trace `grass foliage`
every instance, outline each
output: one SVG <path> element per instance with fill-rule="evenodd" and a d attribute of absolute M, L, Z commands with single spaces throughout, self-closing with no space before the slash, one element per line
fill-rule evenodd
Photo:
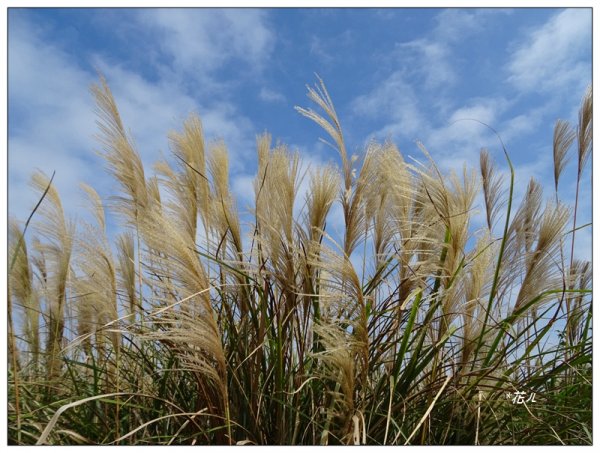
<path fill-rule="evenodd" d="M 99 151 L 118 188 L 110 199 L 104 201 L 91 186 L 81 185 L 88 199 L 89 216 L 76 224 L 66 216 L 54 183 L 40 171 L 31 177 L 41 201 L 29 225 L 11 219 L 9 231 L 9 385 L 8 430 L 11 444 L 379 444 L 591 444 L 592 414 L 591 264 L 574 258 L 578 210 L 565 205 L 558 197 L 559 180 L 572 153 L 578 164 L 575 200 L 579 198 L 580 181 L 591 151 L 591 90 L 584 96 L 577 126 L 558 120 L 554 133 L 555 193 L 545 202 L 541 185 L 532 178 L 521 201 L 514 198 L 514 171 L 505 148 L 506 161 L 498 163 L 483 149 L 479 168 L 442 174 L 423 146 L 424 163 L 407 161 L 392 142 L 370 142 L 360 157 L 349 156 L 333 102 L 321 80 L 307 91 L 314 108 L 297 108 L 298 112 L 321 126 L 339 155 L 341 166 L 312 167 L 305 174 L 300 156 L 266 134 L 257 137 L 257 170 L 251 216 L 240 214 L 229 184 L 228 151 L 223 141 L 205 142 L 200 119 L 194 114 L 170 138 L 173 162 L 159 161 L 149 177 L 105 79 L 92 88 L 97 107 Z M 535 394 L 535 401 L 513 405 L 514 391 Z M 344 230 L 336 237 L 330 224 L 334 206 Z M 122 232 L 107 231 L 107 213 L 117 220 Z M 304 200 L 298 193 L 302 181 L 309 183 Z"/>

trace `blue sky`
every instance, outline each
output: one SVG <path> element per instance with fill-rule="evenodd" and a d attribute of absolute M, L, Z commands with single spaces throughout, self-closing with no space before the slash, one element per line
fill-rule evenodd
<path fill-rule="evenodd" d="M 84 199 L 78 188 L 80 180 L 92 185 L 106 198 L 115 190 L 115 183 L 104 173 L 102 160 L 94 154 L 96 125 L 89 86 L 97 80 L 97 69 L 106 76 L 127 126 L 131 130 L 148 172 L 161 156 L 169 157 L 167 132 L 178 128 L 191 111 L 200 113 L 208 139 L 223 138 L 231 153 L 231 184 L 242 208 L 250 203 L 255 169 L 255 135 L 265 131 L 299 151 L 306 165 L 337 161 L 337 156 L 318 141 L 324 132 L 294 111 L 294 105 L 309 106 L 305 86 L 316 81 L 315 72 L 323 78 L 335 103 L 350 151 L 359 155 L 370 138 L 395 140 L 404 155 L 423 159 L 414 141 L 420 139 L 443 169 L 477 166 L 480 148 L 488 147 L 502 168 L 506 167 L 496 138 L 480 124 L 457 119 L 474 118 L 492 125 L 501 135 L 517 168 L 517 201 L 532 175 L 544 183 L 547 198 L 553 195 L 552 138 L 553 124 L 559 117 L 575 123 L 580 100 L 591 79 L 592 9 L 113 9 L 10 9 L 8 14 L 9 150 L 9 213 L 25 220 L 37 198 L 27 183 L 35 167 L 49 174 L 56 170 L 56 183 L 68 213 L 78 216 Z M 581 222 L 591 221 L 591 177 L 588 169 L 583 182 L 579 218 Z M 561 198 L 568 203 L 574 199 L 574 158 L 561 179 Z M 591 230 L 580 231 L 576 255 L 591 258 Z"/>

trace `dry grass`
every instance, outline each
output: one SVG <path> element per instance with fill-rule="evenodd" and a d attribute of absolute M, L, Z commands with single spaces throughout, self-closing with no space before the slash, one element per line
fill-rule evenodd
<path fill-rule="evenodd" d="M 541 185 L 532 179 L 518 208 L 513 211 L 513 175 L 507 184 L 487 150 L 481 153 L 479 168 L 443 175 L 422 144 L 426 163 L 408 164 L 393 142 L 369 142 L 362 156 L 349 156 L 333 102 L 322 81 L 307 93 L 320 110 L 296 108 L 326 131 L 340 156 L 341 166 L 329 165 L 301 174 L 302 157 L 265 134 L 257 137 L 257 170 L 252 218 L 238 210 L 229 182 L 229 154 L 224 142 L 205 143 L 201 120 L 192 114 L 170 138 L 174 161 L 155 164 L 156 176 L 147 177 L 140 156 L 126 131 L 107 83 L 103 78 L 91 90 L 96 99 L 101 153 L 119 192 L 104 202 L 93 188 L 85 185 L 92 221 L 75 224 L 65 217 L 58 192 L 44 175 L 35 173 L 31 182 L 43 197 L 33 230 L 23 242 L 24 228 L 15 220 L 10 223 L 9 314 L 9 440 L 19 444 L 412 444 L 591 444 L 591 264 L 574 259 L 577 203 L 572 210 L 558 200 L 558 187 L 572 144 L 577 140 L 577 192 L 591 149 L 591 90 L 584 97 L 577 127 L 560 120 L 554 130 L 555 195 L 546 203 Z M 327 225 L 335 202 L 341 205 L 344 229 L 338 242 Z M 535 406 L 513 405 L 505 395 L 518 390 L 537 394 Z M 309 178 L 306 200 L 297 200 L 301 178 Z M 473 215 L 478 208 L 485 212 L 485 225 L 475 228 Z M 122 227 L 111 245 L 106 225 Z M 567 263 L 562 248 L 571 238 L 571 256 Z M 475 204 L 480 192 L 484 204 Z"/>

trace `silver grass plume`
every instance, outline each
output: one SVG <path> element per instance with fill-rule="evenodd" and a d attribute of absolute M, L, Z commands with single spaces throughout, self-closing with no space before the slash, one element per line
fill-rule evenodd
<path fill-rule="evenodd" d="M 46 175 L 38 171 L 32 175 L 31 185 L 41 193 L 48 187 L 48 192 L 39 209 L 39 221 L 34 225 L 37 231 L 46 241 L 39 244 L 39 250 L 44 254 L 44 265 L 47 270 L 45 300 L 46 311 L 45 315 L 48 320 L 48 332 L 46 350 L 47 369 L 51 380 L 59 376 L 61 361 L 60 356 L 65 325 L 65 314 L 71 259 L 75 229 L 74 224 L 65 218 L 62 203 L 54 184 L 49 184 L 49 180 Z"/>

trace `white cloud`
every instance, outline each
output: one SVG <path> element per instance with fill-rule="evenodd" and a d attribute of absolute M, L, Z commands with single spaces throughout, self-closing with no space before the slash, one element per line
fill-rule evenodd
<path fill-rule="evenodd" d="M 254 174 L 245 174 L 241 173 L 232 178 L 231 185 L 231 189 L 238 202 L 238 207 L 245 211 L 248 208 L 253 208 L 255 201 L 254 182 L 256 175 Z"/>
<path fill-rule="evenodd" d="M 181 130 L 183 122 L 191 112 L 198 113 L 202 122 L 205 139 L 208 145 L 215 140 L 224 140 L 230 155 L 230 172 L 241 171 L 249 159 L 253 157 L 254 132 L 251 121 L 243 116 L 232 103 L 217 96 L 213 99 L 202 95 L 192 97 L 173 79 L 163 79 L 156 81 L 149 81 L 139 74 L 128 70 L 121 66 L 108 64 L 101 59 L 97 59 L 96 63 L 105 75 L 114 95 L 125 125 L 132 132 L 139 152 L 149 173 L 153 164 L 162 157 L 170 158 L 168 133 L 173 130 Z M 252 154 L 244 154 L 248 150 L 252 150 Z"/>
<path fill-rule="evenodd" d="M 454 111 L 450 118 L 450 122 L 460 121 L 458 120 L 473 118 L 486 123 L 490 123 L 494 121 L 498 112 L 498 107 L 505 102 L 502 100 L 483 99 L 476 102 L 469 106 L 462 107 Z"/>
<path fill-rule="evenodd" d="M 9 212 L 21 219 L 26 218 L 37 200 L 38 195 L 27 186 L 34 169 L 42 169 L 49 177 L 56 169 L 55 184 L 60 193 L 67 212 L 73 213 L 82 202 L 77 189 L 81 179 L 93 180 L 94 168 L 101 164 L 92 151 L 92 137 L 95 131 L 93 106 L 87 90 L 92 77 L 71 61 L 66 53 L 46 42 L 38 35 L 36 30 L 14 15 L 11 19 L 9 47 L 9 100 L 11 108 L 11 127 L 9 141 L 8 175 L 9 181 Z"/>
<path fill-rule="evenodd" d="M 491 124 L 498 117 L 491 111 L 497 107 L 498 99 L 481 100 L 479 106 L 464 107 L 452 113 L 452 109 L 455 102 L 448 89 L 459 80 L 459 64 L 455 54 L 458 45 L 485 28 L 487 18 L 492 15 L 511 13 L 505 10 L 475 10 L 454 8 L 443 10 L 436 15 L 434 28 L 424 37 L 405 42 L 397 43 L 393 56 L 395 61 L 399 62 L 394 70 L 370 92 L 355 99 L 352 105 L 356 113 L 372 119 L 383 119 L 387 124 L 374 134 L 380 137 L 406 138 L 411 139 L 419 138 L 428 146 L 432 144 L 443 146 L 445 141 L 450 140 L 465 142 L 481 137 L 481 133 L 472 132 L 478 129 L 472 124 L 446 125 L 460 118 L 474 118 Z M 436 115 L 442 116 L 445 124 L 435 129 Z M 425 98 L 435 109 L 427 109 L 424 105 Z"/>
<path fill-rule="evenodd" d="M 79 181 L 84 181 L 94 186 L 104 195 L 109 195 L 115 186 L 103 168 L 104 162 L 93 152 L 100 147 L 94 137 L 97 131 L 93 99 L 89 91 L 89 85 L 97 81 L 97 76 L 81 67 L 90 62 L 78 62 L 68 53 L 53 43 L 52 36 L 45 36 L 34 24 L 20 18 L 11 20 L 9 69 L 11 117 L 11 134 L 9 140 L 9 212 L 23 220 L 36 202 L 36 195 L 27 185 L 34 168 L 40 168 L 51 174 L 53 170 L 57 171 L 55 181 L 68 213 L 77 213 L 83 202 L 78 190 Z M 220 95 L 208 96 L 204 93 L 187 94 L 186 87 L 179 84 L 176 77 L 164 77 L 152 80 L 104 56 L 91 56 L 92 62 L 106 77 L 115 97 L 126 127 L 132 133 L 149 175 L 153 173 L 151 166 L 163 155 L 169 156 L 167 133 L 173 129 L 180 129 L 183 121 L 191 111 L 197 111 L 201 116 L 207 140 L 224 139 L 230 151 L 232 173 L 242 170 L 247 162 L 254 157 L 254 133 L 251 122 L 240 113 L 235 106 Z M 246 53 L 247 58 L 258 63 L 263 45 L 259 39 L 257 44 L 235 44 L 232 53 Z M 253 13 L 246 19 L 240 18 L 231 12 L 223 11 L 227 25 L 238 31 L 245 27 L 256 28 L 249 20 L 257 16 Z M 255 34 L 247 33 L 245 38 L 254 40 Z"/>
<path fill-rule="evenodd" d="M 419 39 L 398 45 L 398 51 L 409 51 L 409 55 L 401 55 L 401 58 L 408 58 L 415 71 L 425 78 L 425 84 L 427 88 L 434 89 L 439 87 L 452 85 L 457 79 L 456 72 L 451 62 L 452 50 L 446 41 L 434 41 L 427 39 Z"/>
<path fill-rule="evenodd" d="M 576 234 L 574 252 L 574 258 L 577 259 L 587 261 L 592 261 L 592 234 L 589 227 L 587 228 L 578 230 Z M 568 242 L 570 245 L 570 236 Z"/>
<path fill-rule="evenodd" d="M 531 32 L 523 43 L 519 45 L 513 53 L 508 66 L 509 76 L 508 80 L 520 90 L 525 91 L 550 91 L 559 88 L 572 90 L 574 88 L 582 92 L 586 85 L 591 79 L 591 13 L 591 9 L 567 9 L 556 15 L 540 28 Z"/>
<path fill-rule="evenodd" d="M 543 107 L 533 109 L 509 119 L 502 123 L 500 131 L 503 141 L 508 142 L 519 137 L 536 132 L 538 127 L 542 124 L 542 120 L 545 113 Z"/>
<path fill-rule="evenodd" d="M 547 103 L 514 116 L 509 115 L 510 110 L 514 105 L 514 101 L 501 97 L 492 98 L 475 98 L 449 114 L 449 119 L 445 125 L 432 129 L 423 141 L 431 153 L 435 155 L 439 168 L 459 170 L 465 162 L 470 167 L 478 168 L 480 149 L 485 148 L 501 152 L 502 148 L 497 136 L 487 125 L 491 126 L 497 131 L 512 157 L 522 163 L 517 167 L 517 180 L 526 184 L 531 175 L 541 180 L 550 172 L 551 157 L 551 125 L 548 123 L 548 148 L 527 149 L 527 153 L 535 161 L 529 161 L 523 153 L 517 155 L 510 145 L 526 136 L 536 133 L 543 121 Z M 504 164 L 504 159 L 500 154 L 499 163 Z"/>
<path fill-rule="evenodd" d="M 424 142 L 427 148 L 439 158 L 439 163 L 442 168 L 461 168 L 464 162 L 477 162 L 480 148 L 497 144 L 497 139 L 483 123 L 493 126 L 497 122 L 499 117 L 507 108 L 509 104 L 504 98 L 477 98 L 472 100 L 468 104 L 454 110 L 450 115 L 447 123 L 439 128 L 433 129 Z"/>
<path fill-rule="evenodd" d="M 113 64 L 108 64 L 101 59 L 97 59 L 96 64 L 105 76 L 114 96 L 125 126 L 131 133 L 135 140 L 136 147 L 142 158 L 147 168 L 157 160 L 161 153 L 168 153 L 167 133 L 173 129 L 179 128 L 187 113 L 197 108 L 195 101 L 183 93 L 175 86 L 168 83 L 153 83 L 136 73 L 127 70 L 121 66 Z"/>
<path fill-rule="evenodd" d="M 327 50 L 325 45 L 322 39 L 318 37 L 313 35 L 310 39 L 310 45 L 309 50 L 310 54 L 315 56 L 324 64 L 330 64 L 334 59 L 333 55 Z"/>
<path fill-rule="evenodd" d="M 413 88 L 406 80 L 402 71 L 396 71 L 369 93 L 358 97 L 351 103 L 356 115 L 363 115 L 369 118 L 384 118 L 388 121 L 384 127 L 375 133 L 376 136 L 383 137 L 389 136 L 396 137 L 405 137 L 413 140 L 417 133 L 424 134 L 428 126 L 428 121 L 420 110 L 418 100 Z"/>
<path fill-rule="evenodd" d="M 177 9 L 162 8 L 158 9 L 142 9 L 137 19 L 142 27 L 148 27 L 157 34 L 156 41 L 164 53 L 173 59 L 173 64 L 189 73 L 203 74 L 217 69 L 230 60 L 235 59 L 238 65 L 240 61 L 248 64 L 253 68 L 260 68 L 265 61 L 273 48 L 274 36 L 266 24 L 266 13 L 258 9 Z"/>
<path fill-rule="evenodd" d="M 436 17 L 437 24 L 434 33 L 437 39 L 444 42 L 453 41 L 459 41 L 465 39 L 470 34 L 482 30 L 484 26 L 482 20 L 483 16 L 490 13 L 483 9 L 477 10 L 450 8 L 442 11 Z"/>
<path fill-rule="evenodd" d="M 348 52 L 352 52 L 355 50 L 354 45 L 356 41 L 355 31 L 350 29 L 346 29 L 339 33 L 332 35 L 321 33 L 317 35 L 313 34 L 308 41 L 308 53 L 316 58 L 310 60 L 313 66 L 309 69 L 322 73 L 324 67 L 330 67 L 335 62 L 340 60 Z M 336 15 L 335 10 L 328 10 L 324 9 L 319 11 L 319 15 L 331 15 L 332 18 Z"/>
<path fill-rule="evenodd" d="M 439 40 L 452 41 L 464 41 L 469 35 L 486 30 L 488 18 L 495 19 L 499 16 L 504 16 L 513 14 L 514 10 L 505 8 L 481 8 L 477 9 L 465 8 L 448 8 L 440 12 L 435 19 L 437 25 L 434 30 L 434 33 Z"/>
<path fill-rule="evenodd" d="M 259 93 L 259 98 L 266 102 L 286 102 L 286 97 L 281 93 L 272 89 L 266 87 L 262 87 Z"/>
<path fill-rule="evenodd" d="M 249 75 L 254 76 L 262 70 L 274 47 L 275 35 L 268 26 L 266 12 L 258 9 L 205 9 L 140 9 L 124 40 L 137 34 L 150 37 L 151 42 L 156 43 L 167 63 L 157 67 L 159 78 L 155 80 L 146 79 L 125 65 L 117 66 L 113 62 L 100 59 L 97 63 L 105 72 L 126 119 L 135 136 L 146 142 L 145 148 L 150 154 L 146 160 L 154 161 L 158 150 L 167 151 L 166 133 L 173 128 L 180 129 L 183 121 L 193 110 L 200 115 L 207 141 L 223 138 L 230 152 L 230 169 L 232 173 L 243 170 L 249 159 L 254 157 L 254 131 L 251 121 L 240 113 L 238 107 L 230 100 L 232 84 L 238 84 L 242 74 L 235 70 L 236 78 L 233 82 L 224 79 L 216 72 L 233 63 Z"/>
<path fill-rule="evenodd" d="M 345 233 L 345 219 L 342 205 L 339 199 L 336 199 L 332 205 L 326 221 L 327 223 L 327 230 L 328 234 L 333 241 L 339 246 L 343 246 L 344 237 Z"/>
<path fill-rule="evenodd" d="M 435 118 L 428 116 L 418 99 L 413 85 L 407 82 L 399 70 L 373 91 L 356 99 L 352 105 L 356 114 L 373 119 L 385 119 L 386 125 L 373 134 L 379 138 L 391 138 L 420 139 L 428 150 L 436 157 L 436 161 L 442 170 L 460 170 L 465 161 L 478 163 L 480 148 L 485 147 L 498 147 L 498 140 L 494 133 L 481 122 L 489 125 L 499 130 L 503 140 L 513 139 L 531 130 L 540 120 L 538 111 L 504 120 L 503 116 L 511 106 L 512 102 L 502 97 L 474 98 L 448 112 L 442 125 L 434 123 Z"/>
<path fill-rule="evenodd" d="M 405 63 L 405 68 L 418 75 L 420 79 L 425 81 L 425 87 L 430 90 L 452 86 L 458 80 L 456 59 L 454 55 L 455 46 L 466 39 L 471 35 L 480 31 L 484 28 L 484 17 L 496 13 L 496 11 L 480 10 L 470 10 L 453 8 L 442 10 L 435 18 L 435 26 L 426 37 L 402 43 L 397 43 L 397 58 Z"/>
<path fill-rule="evenodd" d="M 519 164 L 514 164 L 515 156 L 512 156 L 516 183 L 514 189 L 515 199 L 520 202 L 525 194 L 528 182 L 532 178 L 541 183 L 545 193 L 548 197 L 552 195 L 551 188 L 553 189 L 552 184 L 547 184 L 544 178 L 548 176 L 553 168 L 553 163 L 551 153 L 536 152 L 531 154 L 536 156 L 535 160 Z"/>

